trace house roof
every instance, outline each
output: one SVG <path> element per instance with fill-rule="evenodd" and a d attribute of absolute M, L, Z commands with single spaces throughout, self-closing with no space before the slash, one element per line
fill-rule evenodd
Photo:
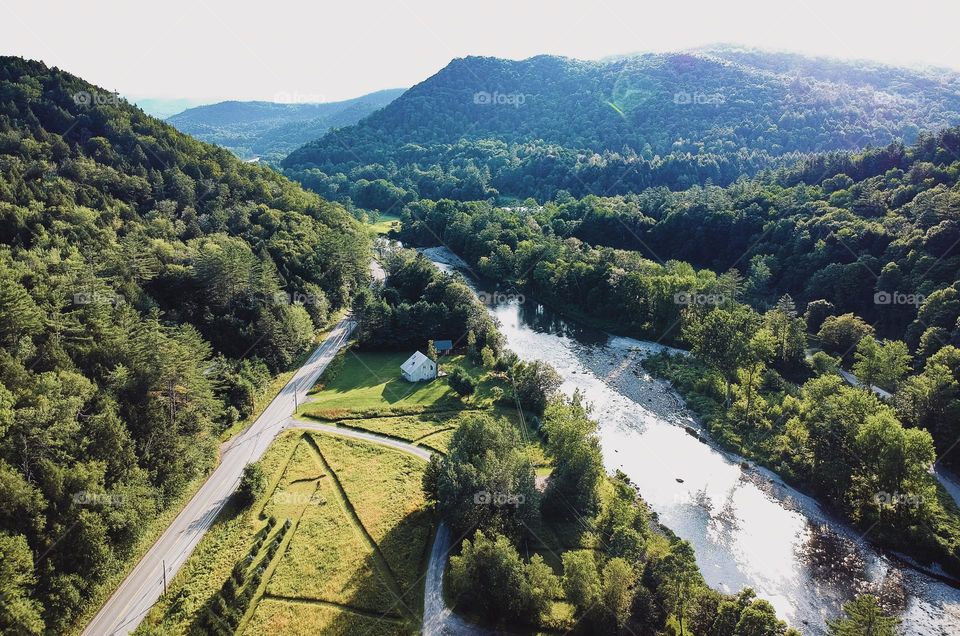
<path fill-rule="evenodd" d="M 410 373 L 419 367 L 424 361 L 429 360 L 428 357 L 419 351 L 417 351 L 409 357 L 401 366 L 401 370 Z"/>
<path fill-rule="evenodd" d="M 447 350 L 453 348 L 453 344 L 451 340 L 438 340 L 434 342 L 434 348 L 438 351 Z"/>

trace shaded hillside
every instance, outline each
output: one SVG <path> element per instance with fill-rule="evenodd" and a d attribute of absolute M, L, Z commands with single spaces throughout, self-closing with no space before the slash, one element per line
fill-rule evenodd
<path fill-rule="evenodd" d="M 226 151 L 193 139 L 97 87 L 41 63 L 0 57 L 0 550 L 5 564 L 0 625 L 1 633 L 63 633 L 87 601 L 93 585 L 117 570 L 147 523 L 211 463 L 218 431 L 251 413 L 274 371 L 288 366 L 312 341 L 315 326 L 325 321 L 327 310 L 348 304 L 352 291 L 365 283 L 368 248 L 365 232 L 340 205 L 328 203 L 269 169 L 245 164 Z"/>
<path fill-rule="evenodd" d="M 166 119 L 176 128 L 201 140 L 223 146 L 245 159 L 259 157 L 268 162 L 277 162 L 293 150 L 334 128 L 352 125 L 400 96 L 404 89 L 390 89 L 339 102 L 321 103 L 289 103 L 228 101 L 188 109 Z"/>
<path fill-rule="evenodd" d="M 290 154 L 282 164 L 289 174 L 320 193 L 337 197 L 351 196 L 359 204 L 380 209 L 415 198 L 481 199 L 498 194 L 545 199 L 564 189 L 576 195 L 624 194 L 660 184 L 678 190 L 702 183 L 728 184 L 740 177 L 805 153 L 883 145 L 897 139 L 915 140 L 918 132 L 960 123 L 960 76 L 874 65 L 870 66 L 776 54 L 719 49 L 708 53 L 650 54 L 597 63 L 545 56 L 518 61 L 476 57 L 457 59 L 383 109 L 354 126 L 334 131 Z M 362 181 L 387 180 L 395 191 L 380 184 L 372 194 Z"/>

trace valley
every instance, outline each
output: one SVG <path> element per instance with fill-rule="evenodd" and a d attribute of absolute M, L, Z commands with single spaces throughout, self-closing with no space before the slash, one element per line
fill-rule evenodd
<path fill-rule="evenodd" d="M 616 11 L 493 5 L 482 8 L 368 5 L 236 7 L 219 0 L 111 10 L 73 6 L 45 12 L 14 0 L 1 22 L 0 81 L 0 634 L 18 636 L 316 635 L 945 636 L 960 632 L 960 59 L 944 31 L 960 9 L 892 11 L 814 1 L 779 19 L 738 6 L 637 6 L 614 0 Z"/>

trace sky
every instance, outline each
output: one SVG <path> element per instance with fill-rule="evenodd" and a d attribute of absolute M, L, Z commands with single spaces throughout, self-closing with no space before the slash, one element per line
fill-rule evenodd
<path fill-rule="evenodd" d="M 521 59 L 542 53 L 589 59 L 643 51 L 675 51 L 720 42 L 843 58 L 870 59 L 900 65 L 930 65 L 960 69 L 960 3 L 955 0 L 718 0 L 630 1 L 610 0 L 485 0 L 470 3 L 457 0 L 324 1 L 172 0 L 86 0 L 82 2 L 40 0 L 0 0 L 0 54 L 39 59 L 130 98 L 186 99 L 204 103 L 228 99 L 308 102 L 344 100 L 380 89 L 411 86 L 429 77 L 457 56 L 484 55 Z"/>

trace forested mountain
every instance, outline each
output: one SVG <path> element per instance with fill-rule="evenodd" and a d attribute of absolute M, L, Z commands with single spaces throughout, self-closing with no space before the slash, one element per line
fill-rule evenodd
<path fill-rule="evenodd" d="M 267 168 L 245 164 L 225 150 L 195 140 L 108 93 L 58 69 L 8 56 L 0 59 L 0 477 L 1 633 L 64 632 L 86 601 L 92 586 L 113 570 L 144 527 L 189 482 L 211 464 L 218 429 L 250 413 L 271 372 L 285 366 L 312 340 L 315 324 L 325 321 L 327 308 L 344 306 L 367 277 L 368 244 L 365 232 L 342 207 L 324 201 Z"/>
<path fill-rule="evenodd" d="M 290 152 L 308 142 L 318 138 L 331 129 L 352 125 L 393 101 L 403 93 L 404 89 L 388 89 L 345 101 L 322 103 L 279 103 L 259 101 L 228 101 L 190 108 L 170 117 L 166 120 L 180 130 L 201 140 L 225 147 L 244 159 L 259 157 L 268 162 L 278 162 Z"/>
<path fill-rule="evenodd" d="M 551 199 L 559 189 L 577 196 L 625 194 L 660 185 L 676 190 L 707 183 L 726 185 L 745 174 L 799 158 L 800 153 L 883 146 L 897 139 L 916 140 L 918 132 L 960 123 L 960 75 L 730 49 L 716 49 L 688 53 L 648 54 L 594 63 L 544 55 L 521 61 L 476 57 L 457 59 L 385 108 L 354 126 L 333 131 L 289 155 L 282 164 L 289 174 L 324 195 L 383 210 L 417 198 L 473 200 L 498 195 Z"/>

